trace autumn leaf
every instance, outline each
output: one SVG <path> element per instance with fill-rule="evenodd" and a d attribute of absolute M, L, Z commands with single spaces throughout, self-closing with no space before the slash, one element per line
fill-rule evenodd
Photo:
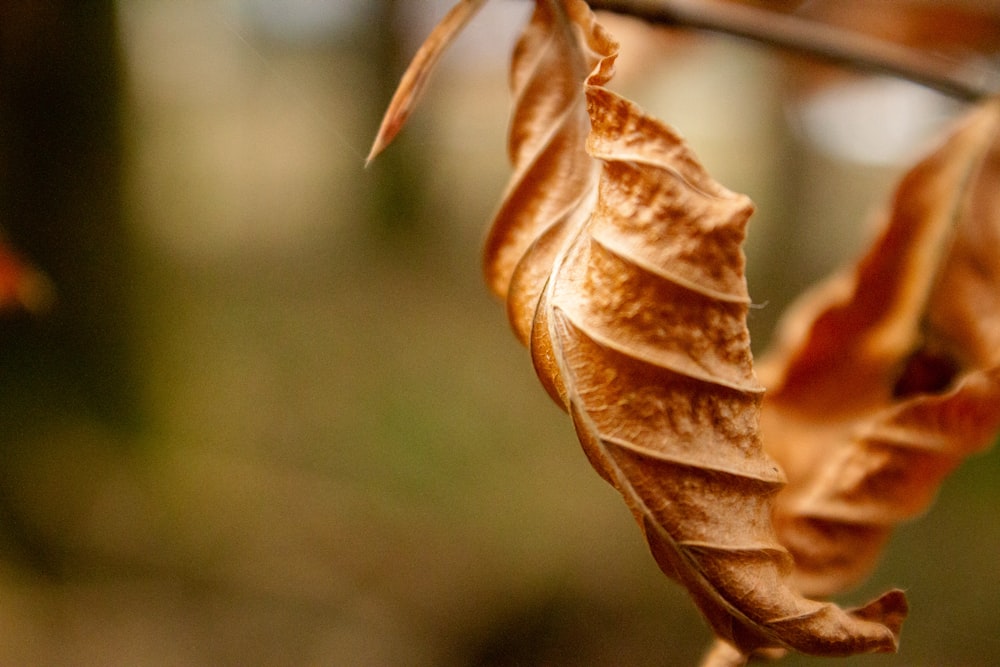
<path fill-rule="evenodd" d="M 593 124 L 590 149 L 604 164 L 595 211 L 555 263 L 537 310 L 531 343 L 537 370 L 572 415 L 579 439 L 596 470 L 621 492 L 643 530 L 660 568 L 685 586 L 717 634 L 745 652 L 776 646 L 827 655 L 895 649 L 897 627 L 905 608 L 901 594 L 891 593 L 856 616 L 831 605 L 803 599 L 785 581 L 792 561 L 776 539 L 770 521 L 772 499 L 785 476 L 763 452 L 757 432 L 758 407 L 763 392 L 753 374 L 745 321 L 748 305 L 740 247 L 751 207 L 748 199 L 721 189 L 698 165 L 678 137 L 614 94 L 600 88 L 588 90 Z"/>
<path fill-rule="evenodd" d="M 499 298 L 506 300 L 509 317 L 518 338 L 527 345 L 541 291 L 566 236 L 585 222 L 592 210 L 601 167 L 585 148 L 591 125 L 582 83 L 589 75 L 595 84 L 609 80 L 618 45 L 596 20 L 584 3 L 540 2 L 515 47 L 511 70 L 511 87 L 514 100 L 508 144 L 513 173 L 498 212 L 491 225 L 484 252 L 485 282 Z"/>
<path fill-rule="evenodd" d="M 614 52 L 597 65 L 584 86 L 591 125 L 586 151 L 602 166 L 593 211 L 561 223 L 555 254 L 530 247 L 513 274 L 541 276 L 544 285 L 511 282 L 508 302 L 522 285 L 541 296 L 536 308 L 512 308 L 513 313 L 533 311 L 530 345 L 536 369 L 550 392 L 571 414 L 582 445 L 595 469 L 620 492 L 642 528 L 661 570 L 685 586 L 717 634 L 746 654 L 761 647 L 781 647 L 827 655 L 893 650 L 906 601 L 895 591 L 852 616 L 831 604 L 803 599 L 785 581 L 793 563 L 774 535 L 770 519 L 772 499 L 785 481 L 782 472 L 763 452 L 756 428 L 762 389 L 754 376 L 745 319 L 749 305 L 741 246 L 753 204 L 744 196 L 731 193 L 714 181 L 675 132 L 605 88 Z M 538 13 L 558 16 L 563 4 L 540 2 Z M 541 243 L 549 243 L 552 227 L 542 224 Z M 566 23 L 555 19 L 549 30 L 566 30 Z M 586 14 L 583 2 L 564 4 Z M 519 55 L 530 63 L 538 56 L 524 51 Z"/>
<path fill-rule="evenodd" d="M 1000 264 L 996 252 L 1000 242 L 1000 101 L 977 107 L 951 137 L 908 172 L 898 186 L 883 230 L 861 262 L 807 294 L 785 319 L 777 348 L 757 369 L 767 388 L 760 431 L 767 449 L 788 473 L 789 484 L 776 498 L 774 517 L 779 538 L 795 558 L 794 585 L 808 595 L 827 595 L 847 589 L 867 577 L 894 525 L 925 511 L 944 478 L 966 457 L 989 446 L 1000 429 Z"/>
<path fill-rule="evenodd" d="M 408 67 L 390 103 L 366 160 L 366 164 L 370 163 L 395 137 L 405 124 L 426 89 L 435 66 L 458 34 L 484 4 L 486 0 L 461 0 L 439 23 L 421 46 Z"/>
<path fill-rule="evenodd" d="M 789 585 L 792 559 L 777 539 L 771 521 L 773 500 L 786 480 L 781 470 L 763 451 L 757 427 L 763 390 L 755 377 L 745 321 L 749 305 L 742 246 L 753 203 L 717 184 L 675 132 L 607 88 L 618 47 L 581 0 L 539 0 L 532 18 L 516 48 L 511 76 L 515 101 L 510 144 L 514 173 L 486 243 L 485 270 L 489 286 L 506 301 L 513 330 L 529 347 L 537 373 L 552 397 L 571 415 L 582 447 L 597 472 L 620 492 L 640 526 L 662 571 L 685 587 L 713 629 L 740 657 L 771 646 L 827 656 L 895 650 L 907 604 L 901 592 L 893 590 L 863 608 L 848 612 L 832 604 L 806 599 Z"/>

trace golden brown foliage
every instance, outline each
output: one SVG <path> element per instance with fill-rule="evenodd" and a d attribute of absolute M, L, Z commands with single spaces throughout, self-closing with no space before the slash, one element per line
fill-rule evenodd
<path fill-rule="evenodd" d="M 539 378 L 553 399 L 570 414 L 583 449 L 596 471 L 622 494 L 662 571 L 685 587 L 720 640 L 705 664 L 741 664 L 751 653 L 790 649 L 821 656 L 895 650 L 907 605 L 902 592 L 893 590 L 856 611 L 806 597 L 841 591 L 869 572 L 893 524 L 926 508 L 943 477 L 964 457 L 987 446 L 1000 426 L 1000 266 L 991 250 L 1000 242 L 996 195 L 1000 190 L 1000 112 L 996 103 L 984 105 L 945 143 L 906 175 L 896 194 L 885 231 L 859 265 L 806 296 L 786 321 L 782 340 L 757 377 L 745 322 L 749 305 L 742 246 L 753 204 L 715 181 L 676 132 L 607 88 L 619 47 L 582 0 L 540 0 L 514 51 L 511 80 L 514 100 L 509 146 L 513 174 L 486 243 L 485 270 L 488 286 L 505 302 L 514 332 L 529 349 Z M 380 149 L 399 127 L 434 58 L 417 58 L 398 92 L 375 146 Z M 456 8 L 427 46 L 438 55 L 454 34 Z"/>
<path fill-rule="evenodd" d="M 514 329 L 528 338 L 536 370 L 553 397 L 572 415 L 578 436 L 594 468 L 621 493 L 642 528 L 660 568 L 686 587 L 717 634 L 747 652 L 761 647 L 784 646 L 811 653 L 838 654 L 895 649 L 895 633 L 905 609 L 901 594 L 891 593 L 855 617 L 832 605 L 802 599 L 785 582 L 792 563 L 774 535 L 770 520 L 771 501 L 785 478 L 762 451 L 756 428 L 762 389 L 754 377 L 745 320 L 748 304 L 741 247 L 752 203 L 715 183 L 676 133 L 605 88 L 617 50 L 582 2 L 542 2 L 515 53 L 514 179 L 488 243 L 487 271 L 498 294 L 505 295 Z M 547 85 L 553 61 L 583 82 L 590 129 L 584 158 L 580 152 L 580 94 L 550 98 Z M 562 178 L 536 166 L 563 160 L 579 178 Z M 604 52 L 596 66 L 590 62 L 595 46 Z M 510 274 L 506 290 L 495 281 Z"/>
<path fill-rule="evenodd" d="M 794 555 L 796 588 L 814 596 L 839 592 L 866 578 L 894 524 L 924 511 L 945 476 L 966 457 L 989 446 L 1000 428 L 1000 271 L 996 250 L 1000 245 L 1000 211 L 996 204 L 1000 181 L 1000 109 L 995 101 L 975 110 L 948 140 L 913 168 L 901 181 L 887 216 L 887 226 L 858 265 L 809 292 L 786 317 L 777 349 L 757 368 L 768 389 L 761 426 L 765 446 L 787 472 L 789 485 L 776 499 L 775 522 L 780 540 Z"/>
<path fill-rule="evenodd" d="M 434 68 L 453 39 L 484 4 L 486 0 L 460 0 L 436 27 L 420 47 L 391 101 L 380 127 L 375 141 L 366 159 L 366 163 L 370 163 L 393 139 L 405 124 L 416 105 L 425 91 Z"/>

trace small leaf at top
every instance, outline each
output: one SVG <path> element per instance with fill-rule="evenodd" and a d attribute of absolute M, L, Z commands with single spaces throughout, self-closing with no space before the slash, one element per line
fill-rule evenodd
<path fill-rule="evenodd" d="M 426 88 L 434 69 L 447 48 L 470 20 L 484 4 L 486 0 L 460 0 L 438 24 L 418 50 L 403 76 L 390 102 L 370 151 L 366 159 L 366 165 L 371 163 L 392 141 L 405 124 Z"/>

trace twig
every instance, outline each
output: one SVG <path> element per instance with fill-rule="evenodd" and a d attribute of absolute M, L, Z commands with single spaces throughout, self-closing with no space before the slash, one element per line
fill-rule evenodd
<path fill-rule="evenodd" d="M 975 101 L 1000 93 L 1000 72 L 986 68 L 973 69 L 965 64 L 934 56 L 899 45 L 788 14 L 784 14 L 717 0 L 587 0 L 593 10 L 605 10 L 642 19 L 652 23 L 699 29 L 733 35 L 835 63 L 906 79 L 962 100 Z"/>

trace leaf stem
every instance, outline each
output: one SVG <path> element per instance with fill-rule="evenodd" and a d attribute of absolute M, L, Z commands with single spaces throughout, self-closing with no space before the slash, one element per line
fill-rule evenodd
<path fill-rule="evenodd" d="M 636 17 L 652 23 L 712 31 L 748 39 L 833 63 L 910 80 L 952 97 L 967 101 L 975 101 L 1000 93 L 1000 74 L 995 69 L 980 67 L 921 52 L 907 47 L 800 17 L 718 0 L 587 0 L 591 8 Z"/>

